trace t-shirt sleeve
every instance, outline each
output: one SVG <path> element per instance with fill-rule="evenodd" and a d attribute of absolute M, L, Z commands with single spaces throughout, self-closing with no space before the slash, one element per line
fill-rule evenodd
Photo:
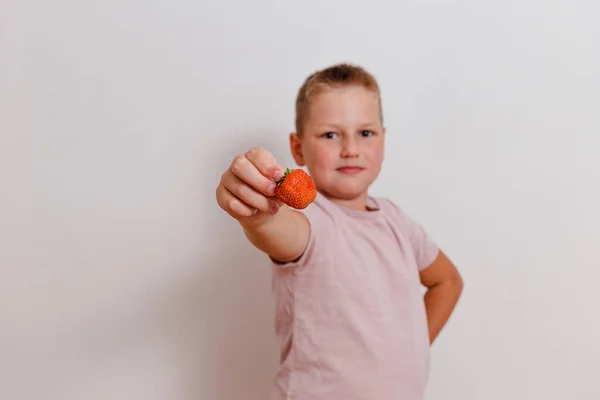
<path fill-rule="evenodd" d="M 438 256 L 440 249 L 438 245 L 428 233 L 422 225 L 414 220 L 398 206 L 394 203 L 390 201 L 397 212 L 399 216 L 402 229 L 405 232 L 409 239 L 415 256 L 418 269 L 422 270 L 430 266 Z"/>
<path fill-rule="evenodd" d="M 301 211 L 307 219 L 309 223 L 309 236 L 307 244 L 301 256 L 295 260 L 283 263 L 271 258 L 272 263 L 279 268 L 300 267 L 312 262 L 323 256 L 323 248 L 327 239 L 331 237 L 333 223 L 330 216 L 322 210 L 315 204 Z"/>

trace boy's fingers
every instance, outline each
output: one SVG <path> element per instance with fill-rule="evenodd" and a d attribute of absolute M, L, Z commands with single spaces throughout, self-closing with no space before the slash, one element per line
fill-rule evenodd
<path fill-rule="evenodd" d="M 256 214 L 257 210 L 252 208 L 239 199 L 232 195 L 230 199 L 227 204 L 230 211 L 237 216 L 242 217 L 250 217 Z"/>
<path fill-rule="evenodd" d="M 226 182 L 225 184 L 226 179 L 231 178 L 231 174 L 227 175 L 224 175 L 220 184 L 217 188 L 216 195 L 219 206 L 236 219 L 240 217 L 250 217 L 256 214 L 258 210 L 250 206 L 234 195 L 227 187 Z"/>
<path fill-rule="evenodd" d="M 271 214 L 275 214 L 279 208 L 277 204 L 272 200 L 269 199 L 244 182 L 239 177 L 233 176 L 226 184 L 226 188 L 234 195 L 251 208 L 257 209 L 263 212 Z"/>
<path fill-rule="evenodd" d="M 233 174 L 260 192 L 268 196 L 273 196 L 275 193 L 276 185 L 274 181 L 268 178 L 244 155 L 239 155 L 232 162 L 230 169 Z"/>
<path fill-rule="evenodd" d="M 254 148 L 249 151 L 245 154 L 246 158 L 260 171 L 260 173 L 269 179 L 276 182 L 283 177 L 284 173 L 283 169 L 277 163 L 273 155 L 268 151 L 264 149 L 260 148 Z"/>

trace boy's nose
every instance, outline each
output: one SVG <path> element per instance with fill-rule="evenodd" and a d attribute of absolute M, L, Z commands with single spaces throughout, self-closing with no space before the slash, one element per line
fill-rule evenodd
<path fill-rule="evenodd" d="M 340 155 L 343 158 L 349 158 L 358 156 L 358 147 L 356 141 L 352 138 L 344 138 L 346 139 L 342 140 L 342 145 Z"/>

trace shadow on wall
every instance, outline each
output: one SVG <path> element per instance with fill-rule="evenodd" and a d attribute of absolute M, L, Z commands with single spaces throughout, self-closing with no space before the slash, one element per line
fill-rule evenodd
<path fill-rule="evenodd" d="M 196 276 L 184 283 L 184 289 L 178 291 L 182 306 L 178 312 L 185 310 L 185 317 L 177 319 L 185 325 L 175 329 L 184 335 L 173 342 L 178 344 L 178 357 L 183 368 L 184 388 L 183 399 L 195 400 L 264 400 L 269 398 L 278 360 L 278 345 L 274 332 L 274 306 L 271 289 L 271 268 L 267 258 L 249 243 L 236 221 L 219 208 L 215 199 L 214 208 L 208 214 L 206 228 L 213 245 L 208 249 Z M 258 145 L 237 144 L 236 149 L 229 149 L 217 162 L 225 167 L 235 155 Z M 215 172 L 210 195 L 214 196 L 214 190 L 224 169 Z"/>

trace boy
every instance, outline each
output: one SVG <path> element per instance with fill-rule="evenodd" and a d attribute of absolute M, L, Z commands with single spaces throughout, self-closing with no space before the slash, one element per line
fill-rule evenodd
<path fill-rule="evenodd" d="M 462 291 L 462 280 L 458 271 L 422 228 L 390 200 L 368 196 L 368 189 L 379 173 L 383 159 L 385 130 L 383 126 L 379 86 L 373 76 L 360 67 L 339 64 L 315 73 L 304 82 L 296 100 L 296 132 L 290 135 L 290 147 L 296 163 L 307 168 L 318 190 L 316 201 L 304 210 L 294 210 L 278 202 L 274 196 L 277 181 L 283 176 L 283 169 L 266 149 L 253 149 L 236 157 L 223 175 L 216 194 L 219 205 L 239 222 L 251 243 L 270 257 L 273 263 L 273 287 L 276 300 L 276 331 L 281 341 L 281 364 L 275 380 L 273 399 L 318 400 L 393 400 L 423 400 L 429 368 L 429 347 L 449 318 Z M 420 283 L 428 289 L 423 298 Z"/>

